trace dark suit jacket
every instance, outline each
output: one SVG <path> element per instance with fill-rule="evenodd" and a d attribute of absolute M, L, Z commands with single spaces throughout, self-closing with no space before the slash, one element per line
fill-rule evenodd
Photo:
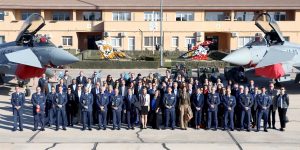
<path fill-rule="evenodd" d="M 77 86 L 78 84 L 82 84 L 84 87 L 87 83 L 87 79 L 84 75 L 82 78 L 82 80 L 80 80 L 80 76 L 79 75 L 76 79 Z"/>
<path fill-rule="evenodd" d="M 140 110 L 141 107 L 139 102 L 136 96 L 133 94 L 131 98 L 131 102 L 129 99 L 129 96 L 127 96 L 129 95 L 125 96 L 124 103 L 123 107 L 124 106 L 123 110 L 124 109 L 128 110 L 126 111 L 131 111 L 135 109 L 136 108 L 138 108 Z"/>

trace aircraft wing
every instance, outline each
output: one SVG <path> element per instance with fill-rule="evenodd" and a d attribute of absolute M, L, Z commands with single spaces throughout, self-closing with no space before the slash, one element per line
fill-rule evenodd
<path fill-rule="evenodd" d="M 292 53 L 291 53 L 284 51 L 276 49 L 272 48 L 274 49 L 270 49 L 260 62 L 257 64 L 256 68 L 259 68 L 272 65 L 277 64 L 281 64 L 286 63 L 292 60 L 293 60 L 293 59 L 295 55 Z"/>
<path fill-rule="evenodd" d="M 39 68 L 43 68 L 37 56 L 33 53 L 31 49 L 28 48 L 28 49 L 17 51 L 11 53 L 5 54 L 5 55 L 10 62 L 19 63 L 17 64 L 22 64 L 30 66 Z"/>

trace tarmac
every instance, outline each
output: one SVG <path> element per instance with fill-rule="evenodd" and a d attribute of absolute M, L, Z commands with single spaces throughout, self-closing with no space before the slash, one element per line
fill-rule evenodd
<path fill-rule="evenodd" d="M 92 131 L 80 131 L 81 126 L 76 126 L 72 128 L 68 127 L 66 131 L 55 131 L 54 128 L 47 128 L 44 132 L 38 131 L 32 132 L 33 127 L 32 106 L 30 103 L 30 97 L 27 97 L 24 109 L 24 132 L 17 131 L 13 132 L 11 131 L 13 123 L 10 99 L 9 95 L 13 92 L 13 88 L 16 82 L 14 79 L 7 79 L 7 83 L 0 87 L 0 150 L 13 149 L 38 150 L 42 149 L 49 150 L 90 150 L 88 149 L 97 150 L 167 150 L 202 149 L 209 149 L 232 150 L 238 149 L 253 150 L 277 149 L 288 150 L 300 149 L 300 117 L 297 115 L 300 115 L 300 85 L 292 82 L 282 83 L 286 87 L 290 97 L 290 106 L 287 113 L 289 121 L 285 132 L 271 129 L 267 133 L 262 131 L 260 132 L 230 131 L 224 131 L 220 130 L 216 131 L 196 130 L 190 128 L 187 130 L 159 130 L 147 129 L 141 130 L 137 128 L 134 130 L 127 130 L 123 127 L 120 131 L 116 130 L 113 131 L 109 129 L 105 131 L 101 130 L 99 131 L 94 127 Z M 142 69 L 128 70 L 117 69 L 119 70 L 102 70 L 103 77 L 110 73 L 113 77 L 119 77 L 119 74 L 125 71 L 136 72 L 141 72 L 144 76 L 151 72 L 157 71 L 164 74 L 165 69 L 153 70 L 144 70 Z M 261 84 L 270 81 L 259 78 L 254 79 Z M 77 76 L 79 70 L 70 70 L 72 76 Z M 33 90 L 37 80 L 36 79 L 29 84 Z M 92 74 L 93 70 L 83 70 L 87 75 Z M 277 113 L 276 128 L 280 127 Z"/>

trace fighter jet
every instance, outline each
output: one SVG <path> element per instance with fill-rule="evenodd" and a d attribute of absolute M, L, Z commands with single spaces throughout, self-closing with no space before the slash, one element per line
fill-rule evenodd
<path fill-rule="evenodd" d="M 25 20 L 15 41 L 10 42 L 6 43 L 0 45 L 0 74 L 8 74 L 15 75 L 18 79 L 22 80 L 26 80 L 31 78 L 40 76 L 47 71 L 49 73 L 48 67 L 60 66 L 73 63 L 79 61 L 79 59 L 66 51 L 62 49 L 57 48 L 48 38 L 35 34 L 45 26 L 45 22 L 43 17 L 38 14 L 33 14 Z"/>
<path fill-rule="evenodd" d="M 264 33 L 264 37 L 259 36 L 259 34 L 255 36 L 255 39 L 247 44 L 243 47 L 226 56 L 226 57 L 221 60 L 237 65 L 251 67 L 255 69 L 255 75 L 266 77 L 266 78 L 277 79 L 290 73 L 293 68 L 300 69 L 300 45 L 292 43 L 286 41 L 281 32 L 278 25 L 274 19 L 267 13 L 262 13 L 256 17 L 255 21 L 255 25 Z"/>

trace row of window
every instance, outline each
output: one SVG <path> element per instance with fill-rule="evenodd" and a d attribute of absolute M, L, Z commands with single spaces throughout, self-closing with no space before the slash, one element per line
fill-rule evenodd
<path fill-rule="evenodd" d="M 231 19 L 231 13 L 229 12 L 215 11 L 217 12 L 205 12 L 205 21 L 230 21 Z M 248 11 L 236 11 L 234 14 L 234 21 L 250 21 L 254 20 L 254 17 L 260 12 Z M 86 11 L 82 13 L 82 19 L 86 21 L 98 21 L 102 20 L 102 12 L 101 12 Z M 118 12 L 113 12 L 113 16 L 112 17 L 113 21 L 131 21 L 132 17 L 131 12 L 127 11 L 116 11 Z M 65 21 L 71 20 L 71 12 L 65 11 L 60 11 L 56 12 L 53 12 L 52 16 L 52 20 Z M 194 21 L 194 12 L 176 12 L 176 21 Z M 286 11 L 271 11 L 269 12 L 268 12 L 274 20 L 279 21 L 284 21 L 289 20 L 287 16 L 288 15 Z M 160 12 L 156 11 L 152 11 L 154 12 L 144 12 L 144 20 L 147 21 L 160 21 L 161 17 Z M 38 12 L 28 11 L 30 12 L 22 12 L 21 15 L 21 19 L 24 20 L 33 13 L 40 13 Z M 0 20 L 4 20 L 4 11 L 0 11 Z"/>

